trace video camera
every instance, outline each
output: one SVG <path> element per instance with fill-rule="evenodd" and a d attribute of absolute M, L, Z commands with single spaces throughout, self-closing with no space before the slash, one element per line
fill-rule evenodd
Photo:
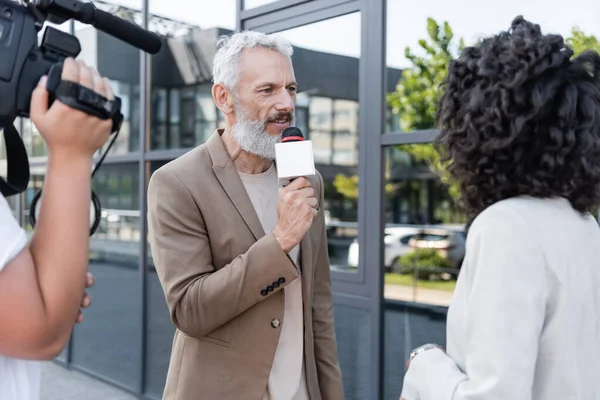
<path fill-rule="evenodd" d="M 7 180 L 0 178 L 0 192 L 6 197 L 23 192 L 28 186 L 30 173 L 28 159 L 24 144 L 14 126 L 16 117 L 28 117 L 32 93 L 42 76 L 48 75 L 47 86 L 50 104 L 57 99 L 74 108 L 103 119 L 112 119 L 114 137 L 95 166 L 92 177 L 98 169 L 116 138 L 122 122 L 121 100 L 118 96 L 112 101 L 76 83 L 61 80 L 63 61 L 69 57 L 76 58 L 82 50 L 77 37 L 47 25 L 40 45 L 38 47 L 38 34 L 46 21 L 59 25 L 71 19 L 90 25 L 150 54 L 156 54 L 163 44 L 159 36 L 143 29 L 131 22 L 123 20 L 97 8 L 91 3 L 86 3 L 75 0 L 23 0 L 23 4 L 10 0 L 0 0 L 0 129 L 4 130 L 7 159 Z M 100 202 L 92 191 L 92 205 L 95 209 L 95 221 L 91 221 L 91 235 L 96 231 L 100 218 Z M 37 216 L 37 204 L 42 192 L 38 192 L 30 207 L 30 221 L 33 227 Z"/>

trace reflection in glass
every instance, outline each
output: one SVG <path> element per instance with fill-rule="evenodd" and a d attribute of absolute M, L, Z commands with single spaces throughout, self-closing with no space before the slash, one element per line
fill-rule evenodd
<path fill-rule="evenodd" d="M 102 207 L 102 218 L 97 232 L 90 240 L 90 271 L 95 276 L 96 284 L 90 291 L 93 301 L 93 306 L 86 310 L 85 321 L 75 327 L 73 338 L 73 362 L 77 365 L 135 390 L 139 382 L 141 372 L 139 343 L 141 336 L 140 316 L 142 311 L 138 264 L 139 260 L 140 220 L 138 192 L 138 163 L 105 164 L 98 171 L 93 181 L 93 189 L 100 199 Z"/>
<path fill-rule="evenodd" d="M 152 57 L 151 124 L 150 150 L 192 148 L 204 143 L 219 125 L 217 109 L 212 100 L 212 60 L 219 37 L 231 33 L 235 25 L 235 2 L 210 2 L 203 0 L 190 3 L 183 0 L 150 0 L 151 20 L 150 29 L 161 35 L 164 39 L 163 47 L 160 52 Z"/>
<path fill-rule="evenodd" d="M 191 148 L 204 143 L 217 127 L 217 109 L 213 102 L 211 91 L 212 84 L 206 83 L 189 87 L 184 90 L 173 88 L 155 87 L 152 91 L 152 105 L 153 111 L 151 124 L 152 128 L 150 150 L 182 148 Z"/>
<path fill-rule="evenodd" d="M 36 126 L 32 123 L 30 119 L 22 119 L 22 139 L 29 157 L 38 161 L 45 161 L 45 157 L 47 156 L 47 151 L 45 143 Z"/>
<path fill-rule="evenodd" d="M 384 251 L 383 255 L 385 311 L 384 400 L 396 400 L 401 392 L 406 361 L 412 349 L 426 342 L 445 344 L 446 318 L 447 307 L 450 303 L 466 247 L 465 225 L 466 217 L 455 202 L 460 192 L 458 186 L 447 181 L 447 172 L 437 163 L 438 155 L 432 144 L 409 144 L 385 148 L 385 184 L 384 189 L 385 211 Z"/>
<path fill-rule="evenodd" d="M 175 331 L 175 328 L 171 320 L 164 294 L 157 273 L 152 256 L 150 245 L 148 243 L 147 248 L 148 261 L 147 262 L 147 288 L 146 303 L 148 311 L 147 328 L 147 345 L 146 349 L 147 353 L 146 379 L 146 393 L 157 398 L 161 398 L 166 380 L 170 359 L 172 342 Z M 150 174 L 154 173 L 157 169 L 164 165 L 167 161 L 155 161 L 150 164 Z"/>
<path fill-rule="evenodd" d="M 279 0 L 243 0 L 243 8 L 246 9 L 250 9 L 255 8 L 278 1 Z"/>
<path fill-rule="evenodd" d="M 384 344 L 385 348 L 384 357 L 384 400 L 398 400 L 403 384 L 403 378 L 406 371 L 406 361 L 409 357 L 412 350 L 417 347 L 426 343 L 435 343 L 446 346 L 446 323 L 447 307 L 428 305 L 414 303 L 386 303 L 384 314 L 385 321 Z"/>
<path fill-rule="evenodd" d="M 371 340 L 370 311 L 365 309 L 354 308 L 338 304 L 334 304 L 334 311 L 336 338 L 339 351 L 339 359 L 341 371 L 343 379 L 344 395 L 345 400 L 363 400 L 369 398 L 370 376 L 370 361 L 371 355 L 370 344 Z"/>
<path fill-rule="evenodd" d="M 446 306 L 449 305 L 456 280 L 465 252 L 465 229 L 466 217 L 455 203 L 460 190 L 457 185 L 444 183 L 447 176 L 446 171 L 436 163 L 438 155 L 432 144 L 411 144 L 386 148 L 386 158 L 385 185 L 386 223 L 384 235 L 384 249 L 383 260 L 385 271 L 385 299 L 409 301 Z"/>
<path fill-rule="evenodd" d="M 597 40 L 587 41 L 578 39 L 600 34 L 597 16 L 600 11 L 600 6 L 587 0 L 574 0 L 567 9 L 561 12 L 561 18 L 557 19 L 555 10 L 564 8 L 559 0 L 549 0 L 542 3 L 513 0 L 504 1 L 490 13 L 483 2 L 468 2 L 469 12 L 465 13 L 456 3 L 438 0 L 416 3 L 407 14 L 405 4 L 400 1 L 387 1 L 386 94 L 387 106 L 386 121 L 386 132 L 397 131 L 407 132 L 422 129 L 432 129 L 435 125 L 435 103 L 440 93 L 438 88 L 443 79 L 450 60 L 458 56 L 463 44 L 470 45 L 486 35 L 508 29 L 512 21 L 518 14 L 539 24 L 545 32 L 561 34 L 568 42 L 574 38 L 576 54 Z"/>
<path fill-rule="evenodd" d="M 108 155 L 119 155 L 139 151 L 140 119 L 140 90 L 139 86 L 140 74 L 140 50 L 116 38 L 96 29 L 92 26 L 76 22 L 75 27 L 75 35 L 80 41 L 82 50 L 78 58 L 82 60 L 89 66 L 96 68 L 100 74 L 110 80 L 115 95 L 121 97 L 122 103 L 121 111 L 124 117 L 118 138 L 111 149 Z M 100 1 L 93 1 L 96 7 L 130 21 L 141 24 L 141 2 L 136 2 L 137 9 Z"/>
<path fill-rule="evenodd" d="M 296 109 L 296 124 L 312 142 L 316 166 L 323 177 L 325 188 L 325 207 L 330 259 L 332 269 L 345 272 L 357 272 L 358 263 L 348 263 L 348 248 L 358 235 L 357 211 L 358 189 L 357 171 L 358 159 L 358 147 L 359 101 L 358 96 L 360 45 L 360 13 L 351 14 L 280 32 L 277 33 L 290 41 L 294 47 L 294 54 L 292 58 L 296 79 L 299 84 Z M 328 35 L 332 31 L 338 32 L 335 36 Z M 330 38 L 326 42 L 323 37 Z"/>

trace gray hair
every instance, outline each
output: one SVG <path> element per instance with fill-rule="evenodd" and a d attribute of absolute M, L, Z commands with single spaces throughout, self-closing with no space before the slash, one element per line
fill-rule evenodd
<path fill-rule="evenodd" d="M 251 31 L 244 31 L 232 34 L 230 37 L 222 36 L 217 43 L 217 49 L 213 63 L 213 82 L 221 84 L 233 91 L 237 85 L 240 73 L 239 66 L 244 49 L 261 48 L 272 50 L 286 56 L 290 61 L 293 54 L 293 47 L 288 41 L 275 34 L 267 34 Z"/>

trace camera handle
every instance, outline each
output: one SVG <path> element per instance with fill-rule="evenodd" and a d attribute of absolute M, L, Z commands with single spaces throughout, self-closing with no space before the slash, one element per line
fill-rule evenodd
<path fill-rule="evenodd" d="M 0 179 L 0 192 L 6 197 L 25 191 L 29 183 L 30 174 L 28 156 L 23 142 L 18 132 L 12 123 L 3 128 L 7 158 L 7 180 Z"/>
<path fill-rule="evenodd" d="M 71 107 L 102 119 L 112 119 L 113 124 L 111 132 L 115 133 L 108 146 L 94 167 L 92 174 L 92 179 L 116 140 L 124 117 L 120 111 L 121 103 L 121 99 L 117 95 L 113 101 L 109 100 L 92 90 L 82 86 L 75 82 L 67 81 L 61 79 L 62 69 L 62 63 L 53 65 L 48 74 L 47 85 L 47 89 L 49 93 L 49 105 L 58 100 Z M 95 210 L 94 217 L 94 221 L 90 228 L 90 237 L 94 234 L 99 225 L 101 217 L 101 208 L 100 201 L 96 194 L 92 191 L 91 195 L 93 204 Z M 31 226 L 35 228 L 37 216 L 37 204 L 41 197 L 42 189 L 34 196 L 30 206 L 29 218 Z M 9 164 L 9 170 L 23 171 L 17 165 L 12 168 Z M 23 146 L 23 153 L 27 163 L 27 155 Z M 27 182 L 25 182 L 25 188 L 28 184 L 29 176 L 27 173 Z M 26 171 L 30 171 L 27 164 Z M 18 140 L 22 144 L 22 140 Z"/>

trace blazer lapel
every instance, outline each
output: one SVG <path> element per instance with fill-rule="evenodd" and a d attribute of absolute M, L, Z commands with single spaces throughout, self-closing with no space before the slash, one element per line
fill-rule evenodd
<path fill-rule="evenodd" d="M 216 130 L 206 143 L 213 162 L 213 170 L 218 180 L 237 210 L 240 215 L 257 240 L 266 235 L 257 215 L 235 167 L 220 137 L 221 130 Z"/>

